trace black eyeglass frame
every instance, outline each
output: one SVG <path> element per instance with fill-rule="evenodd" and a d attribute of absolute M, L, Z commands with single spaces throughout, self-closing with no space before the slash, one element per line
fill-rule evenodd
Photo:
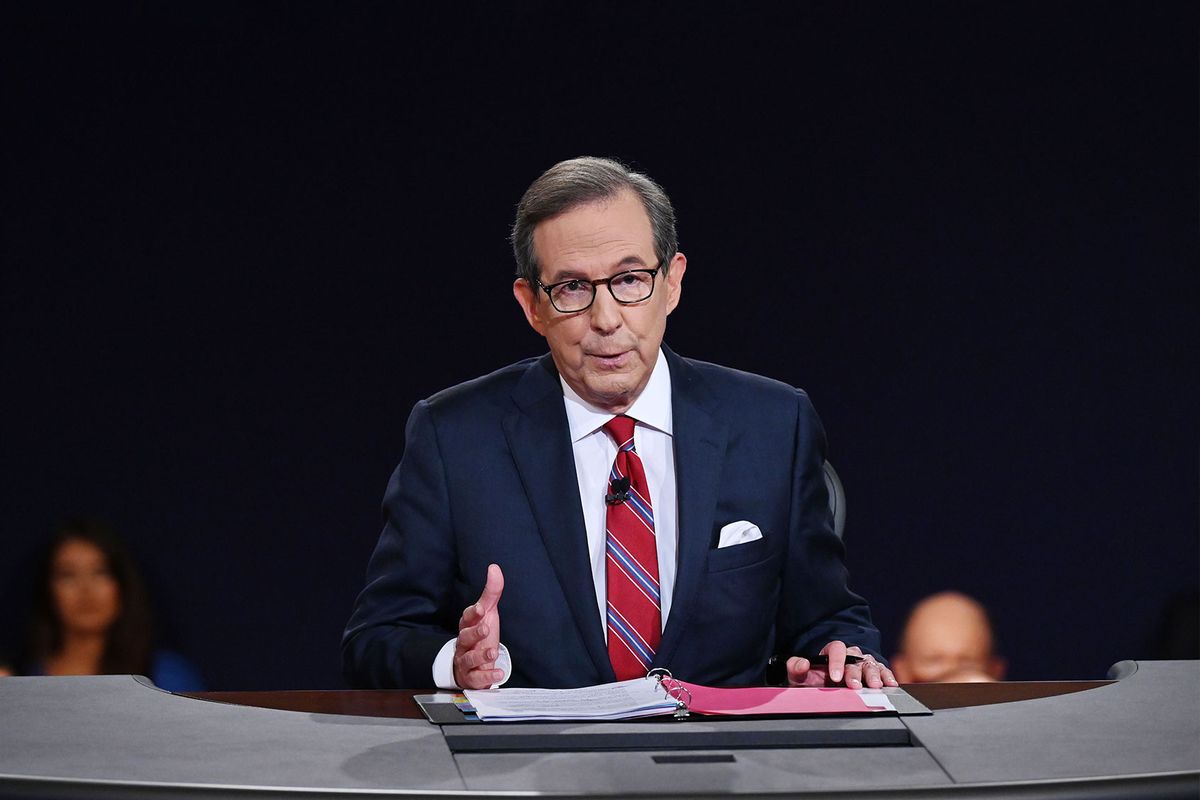
<path fill-rule="evenodd" d="M 546 293 L 551 304 L 559 313 L 570 314 L 580 313 L 587 310 L 594 304 L 597 293 L 596 287 L 604 284 L 616 302 L 622 305 L 633 305 L 643 302 L 651 298 L 656 287 L 657 273 L 663 269 L 661 260 L 652 268 L 644 268 L 625 270 L 603 279 L 590 280 L 582 278 L 571 278 L 548 285 L 543 284 L 540 280 L 536 280 L 537 287 Z M 564 311 L 557 306 L 551 293 L 554 288 L 573 282 L 587 283 L 592 286 L 592 297 L 590 302 L 582 308 Z M 617 298 L 611 286 L 611 282 L 625 275 L 633 273 L 648 273 L 651 277 L 651 286 L 650 291 L 645 297 L 631 301 L 625 301 Z"/>

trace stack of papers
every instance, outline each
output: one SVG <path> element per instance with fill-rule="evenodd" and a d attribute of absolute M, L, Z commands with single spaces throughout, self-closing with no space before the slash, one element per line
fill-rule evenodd
<path fill-rule="evenodd" d="M 464 693 L 480 719 L 486 721 L 523 720 L 613 720 L 670 714 L 675 712 L 678 703 L 667 697 L 657 679 L 647 677 L 609 684 L 571 689 L 516 689 L 469 690 Z"/>

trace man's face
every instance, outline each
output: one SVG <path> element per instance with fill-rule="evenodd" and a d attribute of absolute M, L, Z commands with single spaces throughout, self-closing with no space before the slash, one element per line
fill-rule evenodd
<path fill-rule="evenodd" d="M 556 311 L 545 292 L 518 278 L 513 291 L 531 326 L 547 340 L 556 367 L 568 384 L 587 402 L 613 413 L 623 413 L 644 389 L 657 358 L 668 316 L 678 303 L 687 260 L 678 252 L 671 261 L 666 277 L 659 271 L 652 296 L 646 300 L 629 306 L 618 303 L 605 285 L 597 286 L 594 303 L 585 311 L 566 314 Z M 580 206 L 538 224 L 532 238 L 544 286 L 571 279 L 602 280 L 625 270 L 654 268 L 656 260 L 650 222 L 640 198 L 628 189 L 609 199 Z"/>
<path fill-rule="evenodd" d="M 964 674 L 982 673 L 987 675 L 991 658 L 989 640 L 985 632 L 964 625 L 951 623 L 937 627 L 925 626 L 910 633 L 906 642 L 906 658 L 910 666 L 913 682 L 961 681 Z"/>
<path fill-rule="evenodd" d="M 893 667 L 900 682 L 961 682 L 1003 679 L 1005 662 L 993 654 L 991 631 L 985 617 L 973 606 L 953 597 L 931 599 L 915 610 L 905 629 L 903 637 L 903 652 L 893 658 Z"/>

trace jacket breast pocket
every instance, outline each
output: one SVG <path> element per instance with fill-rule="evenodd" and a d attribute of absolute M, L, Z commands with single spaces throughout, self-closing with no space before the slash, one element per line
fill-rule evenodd
<path fill-rule="evenodd" d="M 749 566 L 768 560 L 774 554 L 769 545 L 768 537 L 764 537 L 750 542 L 710 550 L 708 554 L 707 571 L 711 573 L 722 572 Z"/>

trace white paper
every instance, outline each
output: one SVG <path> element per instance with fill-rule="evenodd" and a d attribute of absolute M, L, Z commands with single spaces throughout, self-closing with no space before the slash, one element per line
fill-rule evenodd
<path fill-rule="evenodd" d="M 672 713 L 676 707 L 675 702 L 667 697 L 656 679 L 647 677 L 609 684 L 571 689 L 532 689 L 508 688 L 485 690 L 468 690 L 464 693 L 481 720 L 619 719 Z"/>
<path fill-rule="evenodd" d="M 863 688 L 857 692 L 865 704 L 873 708 L 882 708 L 889 711 L 895 711 L 895 707 L 887 694 L 878 689 Z"/>

